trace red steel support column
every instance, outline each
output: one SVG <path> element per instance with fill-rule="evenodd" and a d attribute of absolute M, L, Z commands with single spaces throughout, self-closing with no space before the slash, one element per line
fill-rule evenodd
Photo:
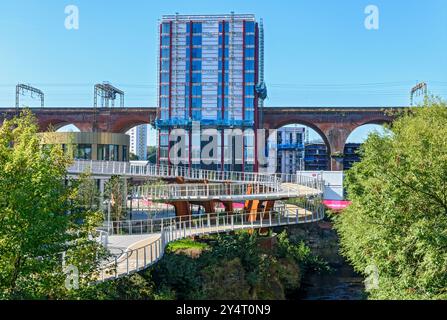
<path fill-rule="evenodd" d="M 193 23 L 194 22 L 190 21 L 190 30 L 189 53 L 190 54 L 189 61 L 190 64 L 189 69 L 189 117 L 191 121 L 192 119 L 192 92 L 193 94 L 192 87 L 192 75 L 193 67 L 192 69 L 193 57 Z M 192 125 L 189 131 L 189 170 L 191 170 L 191 164 L 192 142 Z"/>
<path fill-rule="evenodd" d="M 224 169 L 224 140 L 225 142 L 224 137 L 224 130 L 222 127 L 221 132 L 221 171 L 225 170 Z"/>
<path fill-rule="evenodd" d="M 189 160 L 189 172 L 191 172 L 192 158 L 192 129 L 190 129 L 189 132 L 189 148 L 188 152 Z"/>
<path fill-rule="evenodd" d="M 169 129 L 168 132 L 168 166 L 169 166 L 171 161 L 170 156 L 170 142 L 171 144 L 170 139 L 171 129 Z M 170 172 L 170 168 L 168 173 L 169 174 Z"/>
<path fill-rule="evenodd" d="M 161 93 L 161 86 L 162 88 L 161 81 L 161 75 L 162 67 L 161 69 L 162 63 L 162 27 L 163 23 L 160 23 L 159 30 L 160 35 L 159 44 L 160 42 L 159 53 L 159 62 L 160 70 L 158 70 L 160 78 L 159 85 L 159 104 L 158 117 L 161 117 L 162 112 Z M 161 131 L 159 128 L 158 133 L 158 146 L 157 161 L 157 165 L 161 164 L 160 163 L 160 143 Z M 129 153 L 130 155 L 130 151 L 129 149 Z"/>
<path fill-rule="evenodd" d="M 255 136 L 255 158 L 254 171 L 258 173 L 258 153 L 257 134 L 257 130 L 259 127 L 258 118 L 259 120 L 258 111 L 258 97 L 256 92 L 255 91 L 254 110 L 254 118 L 255 122 L 254 126 Z M 256 22 L 255 29 L 255 84 L 257 84 L 259 80 L 258 78 L 259 74 L 259 69 L 258 71 L 259 65 L 259 30 L 258 25 Z"/>
<path fill-rule="evenodd" d="M 242 43 L 243 41 L 242 49 L 242 53 L 243 57 L 242 62 L 242 119 L 244 124 L 245 116 L 245 85 L 246 81 L 245 74 L 246 61 L 245 48 L 246 44 L 245 40 L 246 32 L 246 22 L 247 21 L 243 20 Z M 243 130 L 242 145 L 242 172 L 246 171 L 245 170 L 245 128 L 243 125 L 242 130 Z"/>
<path fill-rule="evenodd" d="M 189 116 L 192 120 L 192 75 L 193 67 L 192 69 L 193 57 L 192 50 L 193 52 L 193 39 L 192 41 L 193 35 L 193 23 L 194 22 L 190 21 L 190 31 L 189 36 L 190 34 L 189 49 L 190 56 L 189 59 L 189 65 L 190 63 L 189 70 Z"/>
<path fill-rule="evenodd" d="M 172 99 L 172 41 L 172 34 L 173 36 L 172 28 L 173 24 L 171 20 L 170 22 L 170 47 L 169 45 L 170 50 L 169 69 L 169 120 L 171 120 L 172 108 L 171 109 Z"/>
<path fill-rule="evenodd" d="M 222 121 L 224 121 L 225 117 L 225 41 L 226 36 L 225 28 L 225 24 L 226 26 L 225 20 L 222 20 L 222 90 L 221 94 L 222 106 Z M 223 172 L 224 168 L 224 140 L 224 126 L 222 126 L 221 131 L 221 169 Z"/>
<path fill-rule="evenodd" d="M 171 108 L 172 100 L 172 41 L 173 43 L 172 38 L 173 33 L 172 30 L 173 24 L 171 20 L 170 23 L 170 50 L 169 69 L 169 120 L 171 120 L 172 112 L 172 106 Z M 170 165 L 170 137 L 171 129 L 169 129 L 168 142 L 168 165 Z"/>
<path fill-rule="evenodd" d="M 161 148 L 160 147 L 160 142 L 161 132 L 162 131 L 158 130 L 158 145 L 157 160 L 157 165 L 160 165 L 160 152 Z"/>

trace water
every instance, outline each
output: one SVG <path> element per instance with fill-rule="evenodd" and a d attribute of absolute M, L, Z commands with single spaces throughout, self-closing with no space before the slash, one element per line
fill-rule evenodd
<path fill-rule="evenodd" d="M 291 295 L 290 299 L 317 300 L 362 300 L 366 298 L 364 284 L 364 278 L 355 272 L 350 264 L 340 255 L 339 240 L 337 233 L 332 227 L 332 223 L 325 221 L 303 226 L 299 226 L 289 231 L 301 239 L 305 239 L 314 254 L 326 261 L 331 269 L 331 271 L 314 272 L 310 271 L 303 276 L 301 287 L 296 293 Z"/>
<path fill-rule="evenodd" d="M 365 295 L 363 278 L 355 272 L 349 264 L 345 262 L 344 264 L 336 266 L 331 266 L 334 270 L 329 273 L 325 272 L 319 274 L 315 273 L 306 275 L 303 280 L 299 291 L 296 297 L 297 299 L 308 300 L 365 300 Z"/>

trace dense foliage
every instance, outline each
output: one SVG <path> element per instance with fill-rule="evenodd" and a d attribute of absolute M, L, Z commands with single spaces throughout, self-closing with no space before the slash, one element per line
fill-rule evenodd
<path fill-rule="evenodd" d="M 439 100 L 426 101 L 425 106 L 413 108 L 398 119 L 386 134 L 371 134 L 362 148 L 362 161 L 354 166 L 347 174 L 348 195 L 353 204 L 336 219 L 336 227 L 341 239 L 342 252 L 359 272 L 363 273 L 378 286 L 370 287 L 370 297 L 381 299 L 432 299 L 447 298 L 447 105 Z M 374 270 L 377 270 L 378 282 L 374 282 Z"/>
<path fill-rule="evenodd" d="M 160 262 L 144 275 L 150 274 L 158 289 L 160 296 L 169 297 L 177 299 L 285 299 L 289 293 L 296 291 L 300 286 L 301 277 L 306 269 L 318 269 L 322 262 L 313 256 L 303 242 L 291 242 L 285 232 L 278 235 L 276 244 L 272 246 L 267 245 L 267 249 L 263 247 L 262 242 L 268 239 L 246 232 L 240 232 L 233 235 L 218 235 L 208 238 L 206 246 L 191 245 L 192 251 L 200 247 L 204 250 L 199 257 L 192 257 L 184 251 L 185 242 L 182 242 L 181 251 L 169 250 Z"/>
<path fill-rule="evenodd" d="M 101 220 L 101 215 L 96 211 L 91 209 L 94 200 L 82 190 L 88 190 L 91 186 L 84 177 L 76 181 L 66 180 L 66 169 L 72 160 L 58 146 L 43 146 L 37 131 L 36 121 L 30 112 L 25 112 L 19 117 L 4 121 L 0 129 L 0 299 L 44 299 L 77 298 L 95 277 L 94 273 L 99 259 L 103 253 L 98 243 L 90 237 L 95 233 L 95 228 Z M 79 273 L 79 290 L 72 290 L 75 286 L 75 282 L 70 282 L 72 286 L 66 286 L 66 265 L 76 267 Z"/>

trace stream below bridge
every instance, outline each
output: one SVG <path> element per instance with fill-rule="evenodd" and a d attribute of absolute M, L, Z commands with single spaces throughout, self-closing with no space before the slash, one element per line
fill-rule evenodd
<path fill-rule="evenodd" d="M 339 241 L 338 236 L 331 223 L 326 221 L 306 225 L 294 226 L 289 229 L 290 235 L 303 239 L 312 250 L 312 252 L 326 261 L 331 269 L 331 271 L 311 272 L 306 273 L 302 280 L 300 289 L 289 296 L 289 299 L 298 300 L 362 300 L 366 299 L 364 283 L 364 278 L 354 271 L 353 267 L 339 254 Z"/>

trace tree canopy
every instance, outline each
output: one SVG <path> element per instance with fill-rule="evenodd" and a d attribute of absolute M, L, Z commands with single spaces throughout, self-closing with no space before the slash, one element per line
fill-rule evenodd
<path fill-rule="evenodd" d="M 346 176 L 348 196 L 353 204 L 337 217 L 335 225 L 340 237 L 342 252 L 359 272 L 364 273 L 370 281 L 376 272 L 378 282 L 374 282 L 377 286 L 370 287 L 370 297 L 381 299 L 432 299 L 447 298 L 447 108 L 446 104 L 438 99 L 429 99 L 423 106 L 415 107 L 404 113 L 389 128 L 385 134 L 371 134 L 362 147 L 362 160 L 349 171 Z"/>
<path fill-rule="evenodd" d="M 86 179 L 68 180 L 65 172 L 71 161 L 70 157 L 65 154 L 60 146 L 43 146 L 39 135 L 36 120 L 30 112 L 26 111 L 19 116 L 4 122 L 0 129 L 0 299 L 52 299 L 78 297 L 81 291 L 71 290 L 66 284 L 65 266 L 75 266 L 79 272 L 79 288 L 85 288 L 95 277 L 95 273 L 102 251 L 100 246 L 92 236 L 102 217 L 100 213 L 91 209 L 81 192 Z"/>

